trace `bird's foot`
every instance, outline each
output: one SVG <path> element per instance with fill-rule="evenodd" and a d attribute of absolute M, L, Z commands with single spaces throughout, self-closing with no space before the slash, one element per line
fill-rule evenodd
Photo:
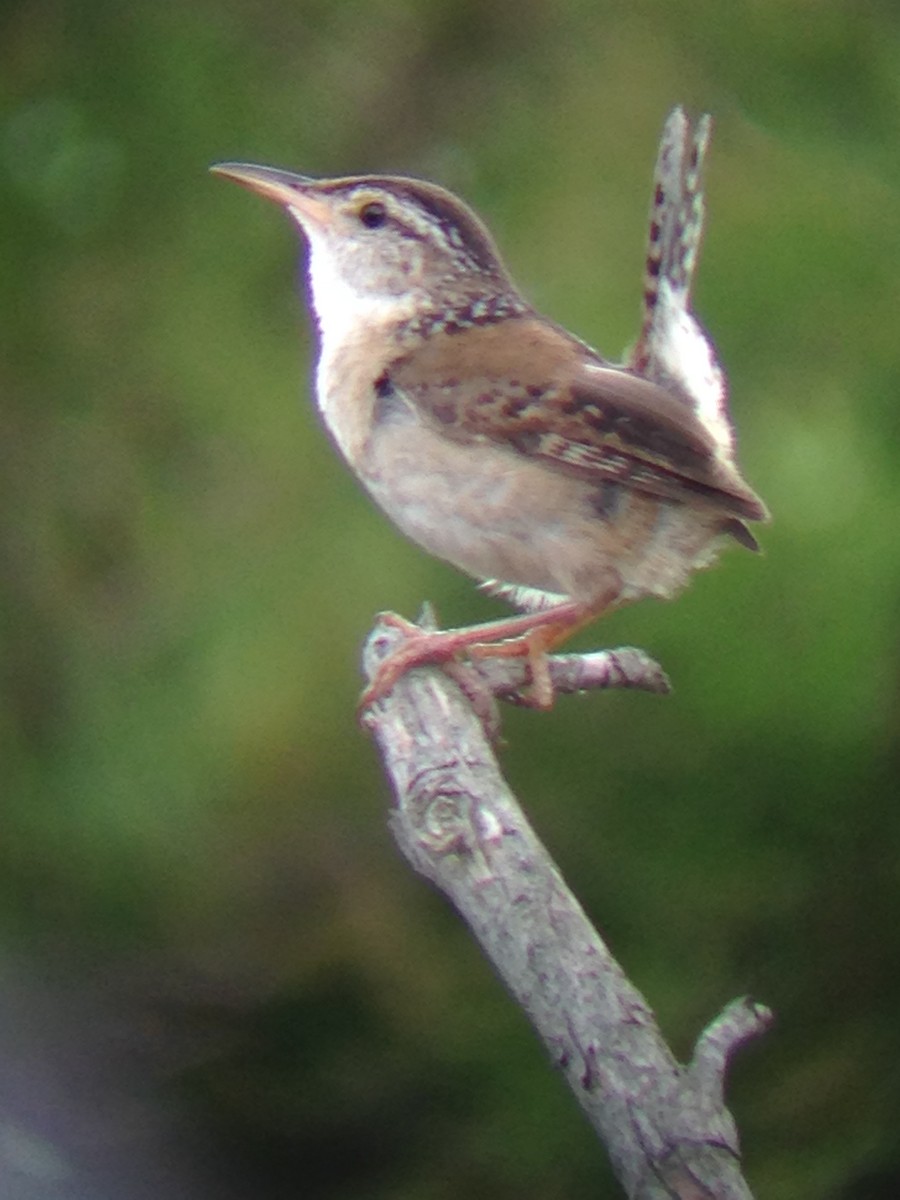
<path fill-rule="evenodd" d="M 528 658 L 531 680 L 530 686 L 518 694 L 519 703 L 546 710 L 553 706 L 554 692 L 547 655 L 550 648 L 558 644 L 570 632 L 585 621 L 584 606 L 569 601 L 551 609 L 473 626 L 447 630 L 425 629 L 392 613 L 381 614 L 381 622 L 402 631 L 406 639 L 381 662 L 371 682 L 360 697 L 358 708 L 360 716 L 372 705 L 386 696 L 405 672 L 417 666 L 453 664 L 458 668 L 462 654 L 467 653 L 473 659 L 519 657 Z"/>

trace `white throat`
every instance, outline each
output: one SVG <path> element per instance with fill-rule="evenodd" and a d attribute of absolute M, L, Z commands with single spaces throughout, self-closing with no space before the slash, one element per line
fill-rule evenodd
<path fill-rule="evenodd" d="M 379 337 L 386 326 L 392 326 L 407 318 L 414 301 L 409 295 L 381 296 L 359 290 L 338 267 L 330 247 L 322 234 L 307 227 L 295 212 L 309 243 L 308 281 L 310 306 L 318 328 L 319 350 L 316 371 L 316 401 L 327 426 L 345 455 L 353 461 L 353 445 L 356 439 L 358 414 L 353 406 L 348 406 L 346 396 L 347 379 L 353 380 L 362 363 L 369 369 L 372 360 L 370 348 L 372 336 Z"/>
<path fill-rule="evenodd" d="M 411 304 L 410 296 L 380 296 L 358 290 L 338 267 L 330 247 L 323 236 L 302 221 L 300 214 L 292 212 L 307 237 L 309 248 L 308 274 L 311 306 L 315 316 L 320 338 L 320 368 L 323 361 L 331 362 L 367 330 L 404 319 Z"/>

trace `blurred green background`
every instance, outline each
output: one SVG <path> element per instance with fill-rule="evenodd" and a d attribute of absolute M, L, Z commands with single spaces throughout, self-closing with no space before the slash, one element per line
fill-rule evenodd
<path fill-rule="evenodd" d="M 575 1198 L 620 1195 L 599 1147 L 528 1029 L 451 913 L 401 862 L 385 829 L 389 791 L 354 716 L 360 644 L 381 607 L 413 615 L 425 596 L 454 624 L 502 611 L 457 574 L 406 543 L 370 505 L 331 449 L 308 400 L 313 341 L 297 288 L 298 239 L 279 211 L 205 173 L 212 161 L 241 158 L 321 174 L 398 171 L 431 177 L 465 195 L 490 223 L 516 277 L 536 304 L 614 357 L 635 337 L 651 171 L 662 120 L 676 102 L 716 116 L 707 180 L 709 222 L 696 302 L 729 371 L 744 470 L 774 511 L 761 558 L 731 552 L 673 605 L 646 601 L 584 634 L 582 645 L 637 643 L 661 659 L 677 685 L 672 699 L 615 693 L 562 701 L 552 714 L 509 713 L 504 766 L 564 873 L 653 1007 L 679 1056 L 725 1000 L 748 991 L 776 1009 L 776 1029 L 735 1063 L 730 1090 L 751 1181 L 760 1197 L 895 1198 L 900 1192 L 900 835 L 898 728 L 900 425 L 900 14 L 893 0 L 542 2 L 538 0 L 277 0 L 273 3 L 33 0 L 4 4 L 0 21 L 0 473 L 2 821 L 0 843 L 0 1194 L 18 1200 L 155 1197 Z"/>

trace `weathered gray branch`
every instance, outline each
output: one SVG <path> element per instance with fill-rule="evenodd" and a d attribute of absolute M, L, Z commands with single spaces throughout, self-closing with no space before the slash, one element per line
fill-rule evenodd
<path fill-rule="evenodd" d="M 746 998 L 732 1002 L 701 1034 L 689 1065 L 678 1064 L 661 1036 L 647 1002 L 627 978 L 565 884 L 501 776 L 483 726 L 458 687 L 438 668 L 411 670 L 367 716 L 393 786 L 396 804 L 389 821 L 398 846 L 413 866 L 445 893 L 470 927 L 516 1000 L 521 1004 L 607 1149 L 618 1177 L 631 1200 L 749 1200 L 751 1194 L 740 1172 L 737 1130 L 723 1100 L 725 1070 L 731 1055 L 743 1042 L 763 1032 L 772 1019 L 769 1010 Z M 590 657 L 593 665 L 578 677 L 578 686 L 646 686 L 657 691 L 663 674 L 640 651 L 621 650 Z M 377 625 L 366 647 L 365 666 L 369 676 L 400 635 L 396 629 Z M 522 682 L 518 663 L 496 659 L 491 665 L 490 690 L 506 693 Z M 557 680 L 575 668 L 567 656 L 553 668 Z"/>

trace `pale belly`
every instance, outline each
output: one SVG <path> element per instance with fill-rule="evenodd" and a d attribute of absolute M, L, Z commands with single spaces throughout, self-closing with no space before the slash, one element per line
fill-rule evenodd
<path fill-rule="evenodd" d="M 396 421 L 375 428 L 367 447 L 362 478 L 373 498 L 402 531 L 428 551 L 481 580 L 494 580 L 550 596 L 522 598 L 523 607 L 537 607 L 548 599 L 571 598 L 588 603 L 613 592 L 618 603 L 649 595 L 670 596 L 684 586 L 693 570 L 711 563 L 721 543 L 723 515 L 715 509 L 660 500 L 623 487 L 600 489 L 491 443 L 459 444 L 415 421 Z"/>

